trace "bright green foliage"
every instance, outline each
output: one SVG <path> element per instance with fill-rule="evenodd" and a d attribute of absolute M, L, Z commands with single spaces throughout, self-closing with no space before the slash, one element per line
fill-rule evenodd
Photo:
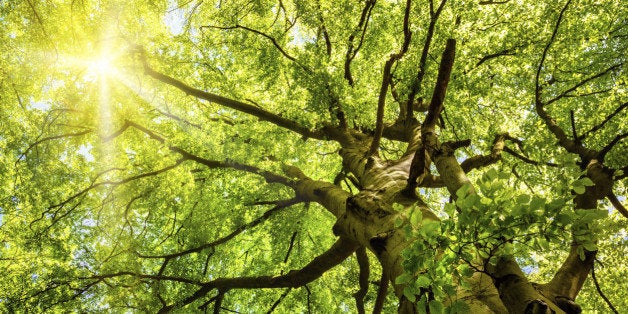
<path fill-rule="evenodd" d="M 148 75 L 147 67 L 203 91 L 233 99 L 289 120 L 311 131 L 342 123 L 337 111 L 341 108 L 348 126 L 372 137 L 384 64 L 402 45 L 405 1 L 378 0 L 369 15 L 365 32 L 358 27 L 366 1 L 229 1 L 119 1 L 0 0 L 0 312 L 155 312 L 167 305 L 177 305 L 197 292 L 200 284 L 220 278 L 282 275 L 303 267 L 338 240 L 331 231 L 337 218 L 310 199 L 279 207 L 277 200 L 293 200 L 295 193 L 289 185 L 267 179 L 264 171 L 284 176 L 283 165 L 298 167 L 308 178 L 332 182 L 343 169 L 338 142 L 297 133 L 270 119 L 199 98 Z M 393 67 L 391 90 L 385 94 L 384 122 L 392 126 L 414 87 L 422 105 L 429 103 L 446 38 L 457 39 L 456 59 L 439 130 L 440 142 L 471 139 L 471 145 L 455 151 L 458 160 L 487 153 L 496 134 L 508 133 L 512 140 L 499 163 L 468 172 L 472 182 L 451 195 L 443 188 L 418 187 L 418 193 L 441 220 L 429 220 L 418 206 L 389 205 L 401 217 L 394 223 L 410 241 L 402 254 L 404 273 L 393 280 L 422 313 L 468 313 L 469 305 L 455 298 L 475 271 L 475 261 L 514 257 L 532 280 L 548 281 L 559 267 L 572 240 L 582 245 L 579 252 L 599 250 L 594 270 L 602 290 L 620 312 L 628 310 L 625 296 L 628 246 L 626 221 L 604 197 L 596 209 L 574 209 L 574 199 L 595 186 L 577 156 L 563 149 L 535 110 L 537 73 L 543 101 L 558 126 L 583 136 L 582 145 L 598 151 L 611 144 L 603 164 L 609 169 L 627 169 L 628 94 L 626 68 L 628 52 L 628 7 L 622 0 L 575 1 L 568 7 L 550 50 L 545 51 L 564 1 L 447 1 L 436 23 L 421 83 L 413 87 L 430 22 L 432 1 L 412 1 L 409 27 L 413 40 L 407 53 Z M 243 313 L 356 312 L 353 294 L 359 289 L 357 258 L 353 255 L 321 277 L 299 288 L 263 289 L 235 289 L 226 293 L 221 307 Z M 589 279 L 577 300 L 585 311 L 608 309 Z M 407 143 L 384 137 L 378 155 L 392 161 L 404 155 Z M 184 312 L 211 310 L 220 292 L 214 291 L 177 310 Z M 612 190 L 626 205 L 626 174 L 616 170 Z M 383 271 L 370 251 L 371 281 L 378 280 Z M 353 84 L 348 83 L 345 64 L 349 49 L 359 49 L 350 65 Z M 396 311 L 398 299 L 391 288 L 383 312 Z M 372 287 L 364 298 L 367 310 L 374 306 L 378 291 Z M 346 179 L 337 185 L 352 193 L 362 188 Z M 208 167 L 200 158 L 221 164 Z M 413 116 L 422 122 L 425 109 Z M 185 159 L 181 150 L 197 157 Z"/>

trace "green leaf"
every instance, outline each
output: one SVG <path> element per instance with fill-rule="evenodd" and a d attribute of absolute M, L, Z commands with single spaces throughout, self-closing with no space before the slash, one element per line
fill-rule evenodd
<path fill-rule="evenodd" d="M 541 209 L 545 207 L 545 199 L 535 196 L 531 199 L 530 206 L 533 210 Z"/>
<path fill-rule="evenodd" d="M 591 215 L 595 220 L 607 218 L 609 215 L 609 214 L 608 210 L 602 209 L 597 210 L 597 209 L 595 210 L 589 210 L 587 211 L 589 215 Z"/>
<path fill-rule="evenodd" d="M 471 309 L 467 303 L 461 300 L 456 300 L 448 307 L 447 312 L 449 314 L 469 314 Z"/>
<path fill-rule="evenodd" d="M 413 281 L 413 276 L 408 273 L 406 273 L 404 272 L 395 279 L 395 284 L 405 284 Z"/>
<path fill-rule="evenodd" d="M 591 178 L 585 177 L 576 181 L 582 185 L 585 186 L 593 186 L 596 184 L 590 179 Z"/>
<path fill-rule="evenodd" d="M 466 264 L 459 264 L 461 265 L 457 266 L 457 269 L 461 275 L 465 277 L 469 277 L 473 275 L 474 271 L 469 265 L 465 263 Z"/>
<path fill-rule="evenodd" d="M 575 185 L 574 184 L 573 189 L 576 194 L 581 194 L 585 193 L 585 187 L 580 185 Z"/>
<path fill-rule="evenodd" d="M 418 276 L 415 282 L 415 285 L 418 287 L 422 288 L 426 288 L 430 286 L 431 282 L 431 280 L 427 277 L 423 275 L 419 275 L 421 276 Z"/>
<path fill-rule="evenodd" d="M 399 218 L 401 217 L 396 217 L 394 223 L 395 228 L 399 228 L 403 223 L 403 219 Z"/>
<path fill-rule="evenodd" d="M 584 261 L 586 257 L 585 254 L 584 248 L 582 247 L 578 247 L 577 250 L 580 260 Z"/>
<path fill-rule="evenodd" d="M 423 220 L 422 213 L 421 209 L 417 208 L 414 208 L 411 213 L 410 216 L 410 221 L 413 226 L 417 226 L 421 224 L 422 220 Z"/>
<path fill-rule="evenodd" d="M 423 223 L 423 225 L 421 229 L 421 234 L 427 237 L 433 237 L 440 233 L 440 222 L 438 221 L 431 221 L 431 220 Z"/>
<path fill-rule="evenodd" d="M 466 183 L 457 190 L 456 193 L 457 198 L 462 199 L 464 199 L 468 195 L 471 188 L 471 184 L 470 183 Z"/>
<path fill-rule="evenodd" d="M 530 201 L 530 196 L 526 194 L 522 195 L 519 195 L 516 199 L 516 204 L 521 205 L 525 205 L 529 203 Z"/>
<path fill-rule="evenodd" d="M 583 245 L 584 249 L 586 249 L 588 251 L 597 251 L 597 249 L 598 249 L 596 244 L 592 242 L 585 242 Z"/>
<path fill-rule="evenodd" d="M 397 212 L 402 211 L 403 211 L 405 207 L 401 204 L 397 203 L 393 203 L 392 205 L 392 209 Z"/>
<path fill-rule="evenodd" d="M 568 225 L 572 223 L 574 219 L 573 214 L 569 213 L 561 213 L 556 216 L 556 221 L 563 226 Z"/>
<path fill-rule="evenodd" d="M 484 176 L 487 181 L 493 181 L 497 179 L 498 177 L 498 173 L 496 169 L 492 168 L 485 172 Z"/>
<path fill-rule="evenodd" d="M 456 203 L 460 208 L 465 209 L 469 209 L 473 207 L 474 205 L 479 204 L 480 198 L 480 196 L 476 194 L 471 194 L 464 198 L 461 198 L 456 201 Z"/>
<path fill-rule="evenodd" d="M 410 286 L 406 286 L 403 291 L 404 296 L 409 300 L 409 301 L 414 303 L 416 301 L 416 297 L 414 291 Z"/>
<path fill-rule="evenodd" d="M 446 203 L 444 206 L 444 210 L 450 217 L 453 216 L 456 211 L 456 205 L 453 203 Z"/>
<path fill-rule="evenodd" d="M 432 300 L 429 302 L 429 306 L 430 314 L 442 314 L 445 312 L 445 308 L 442 302 L 438 300 Z"/>

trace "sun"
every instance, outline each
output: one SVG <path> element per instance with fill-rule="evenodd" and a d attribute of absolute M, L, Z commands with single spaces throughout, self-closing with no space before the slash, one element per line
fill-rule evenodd
<path fill-rule="evenodd" d="M 96 58 L 87 61 L 87 71 L 90 76 L 95 76 L 99 77 L 111 75 L 115 70 L 113 63 L 113 57 L 105 55 L 101 55 Z"/>

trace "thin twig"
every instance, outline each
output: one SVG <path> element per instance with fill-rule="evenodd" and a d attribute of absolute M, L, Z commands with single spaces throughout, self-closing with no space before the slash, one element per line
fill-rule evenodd
<path fill-rule="evenodd" d="M 599 295 L 600 295 L 610 308 L 615 314 L 620 314 L 617 310 L 606 296 L 602 291 L 598 282 L 597 278 L 595 274 L 595 262 L 594 262 L 591 269 L 591 275 L 597 291 Z"/>

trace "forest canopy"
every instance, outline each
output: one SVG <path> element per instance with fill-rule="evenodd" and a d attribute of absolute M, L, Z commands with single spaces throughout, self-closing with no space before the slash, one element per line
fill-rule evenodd
<path fill-rule="evenodd" d="M 625 66 L 628 50 L 628 7 L 623 1 L 413 0 L 220 0 L 118 1 L 0 0 L 0 313 L 68 312 L 361 313 L 627 313 L 627 282 L 628 77 Z"/>

